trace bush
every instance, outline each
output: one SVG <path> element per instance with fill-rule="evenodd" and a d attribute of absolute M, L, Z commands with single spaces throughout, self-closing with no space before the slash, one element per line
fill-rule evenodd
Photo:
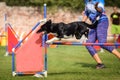
<path fill-rule="evenodd" d="M 5 1 L 8 6 L 43 6 L 44 3 L 46 3 L 48 7 L 64 7 L 68 8 L 72 10 L 83 10 L 84 6 L 83 0 L 0 0 L 1 1 Z M 108 6 L 112 6 L 116 5 L 116 6 L 120 7 L 120 1 L 116 0 L 105 0 L 105 5 Z"/>

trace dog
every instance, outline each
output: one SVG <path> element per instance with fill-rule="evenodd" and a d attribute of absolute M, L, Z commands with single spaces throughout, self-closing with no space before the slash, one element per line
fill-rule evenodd
<path fill-rule="evenodd" d="M 39 30 L 38 29 L 37 33 L 44 32 L 46 34 L 52 33 L 55 34 L 56 37 L 53 38 L 47 41 L 46 43 L 51 43 L 56 40 L 61 40 L 61 38 L 63 38 L 67 39 L 74 36 L 77 38 L 75 39 L 79 39 L 83 36 L 81 35 L 86 35 L 84 36 L 88 37 L 89 29 L 89 28 L 92 29 L 96 28 L 98 23 L 98 21 L 97 21 L 93 24 L 89 24 L 85 22 L 80 21 L 72 22 L 67 24 L 62 22 L 58 23 L 53 23 L 51 22 L 53 21 L 49 20 L 44 24 L 43 24 Z"/>

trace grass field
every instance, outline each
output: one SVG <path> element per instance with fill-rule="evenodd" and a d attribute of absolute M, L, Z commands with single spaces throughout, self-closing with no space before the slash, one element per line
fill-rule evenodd
<path fill-rule="evenodd" d="M 48 77 L 46 78 L 38 78 L 31 76 L 18 76 L 14 77 L 12 76 L 11 65 L 11 56 L 9 56 L 5 57 L 4 55 L 5 51 L 5 47 L 0 47 L 0 80 L 120 80 L 120 60 L 119 60 L 114 56 L 106 51 L 103 53 L 99 53 L 100 56 L 106 66 L 106 68 L 99 70 L 95 69 L 96 62 L 95 62 L 89 54 L 85 47 L 81 46 L 58 46 L 58 48 L 48 48 Z"/>

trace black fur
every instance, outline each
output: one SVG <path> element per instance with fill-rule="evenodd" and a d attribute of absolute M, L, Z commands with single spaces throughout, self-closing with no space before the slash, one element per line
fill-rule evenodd
<path fill-rule="evenodd" d="M 48 34 L 49 33 L 55 33 L 58 35 L 55 37 L 61 38 L 59 39 L 64 38 L 64 35 L 68 36 L 72 35 L 73 37 L 75 34 L 76 39 L 79 39 L 83 36 L 81 35 L 85 35 L 87 38 L 88 36 L 89 29 L 87 28 L 93 29 L 97 27 L 98 22 L 97 20 L 94 24 L 90 24 L 80 21 L 73 22 L 66 24 L 62 22 L 58 23 L 53 23 L 51 22 L 53 21 L 49 20 L 44 24 L 43 24 L 39 30 L 38 29 L 37 33 L 43 32 L 43 31 Z"/>

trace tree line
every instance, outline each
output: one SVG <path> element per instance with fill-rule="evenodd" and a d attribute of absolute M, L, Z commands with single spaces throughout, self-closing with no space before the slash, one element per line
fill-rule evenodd
<path fill-rule="evenodd" d="M 32 7 L 37 6 L 42 7 L 44 3 L 46 3 L 48 7 L 55 7 L 62 8 L 62 7 L 71 9 L 72 10 L 81 10 L 85 7 L 84 6 L 83 0 L 0 0 L 0 2 L 4 2 L 9 6 L 34 6 Z M 116 5 L 116 6 L 120 7 L 120 1 L 118 0 L 105 0 L 105 6 L 112 6 Z"/>

